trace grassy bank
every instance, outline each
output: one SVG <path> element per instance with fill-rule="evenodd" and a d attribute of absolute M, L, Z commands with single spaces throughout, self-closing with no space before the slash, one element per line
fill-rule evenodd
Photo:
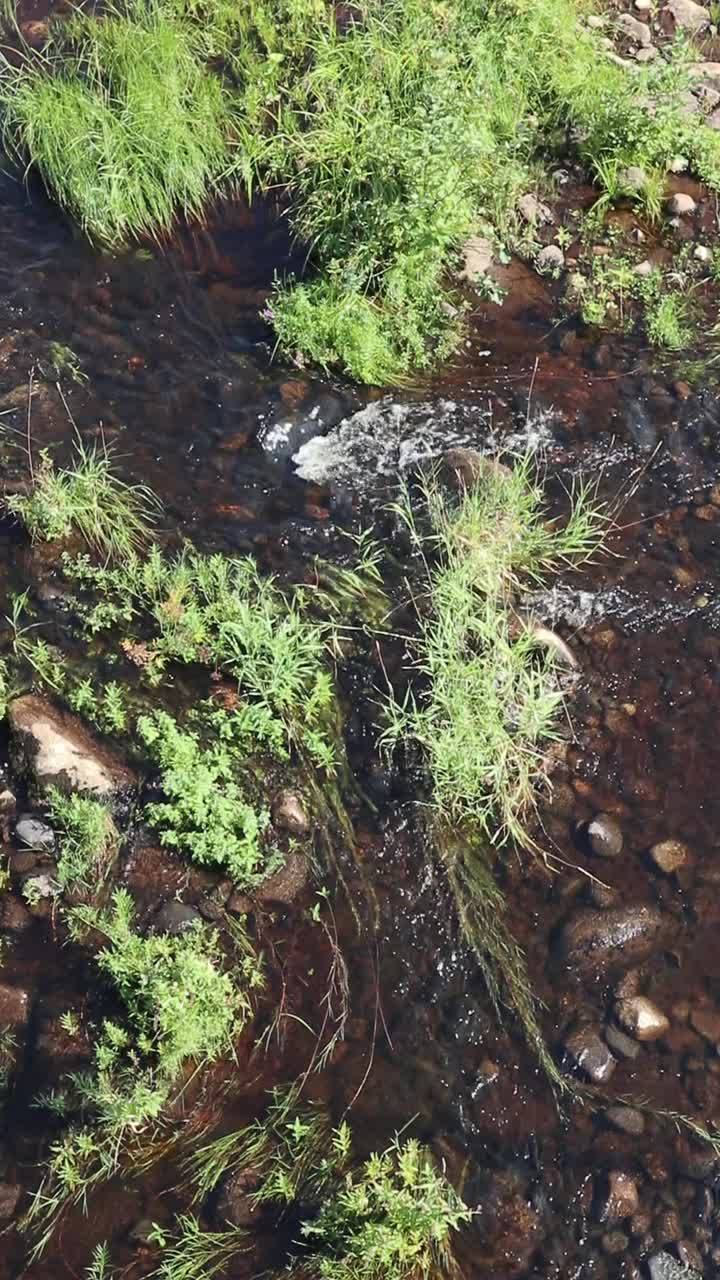
<path fill-rule="evenodd" d="M 94 239 L 118 248 L 140 234 L 163 234 L 179 212 L 199 214 L 211 195 L 237 188 L 281 188 L 298 238 L 309 246 L 309 271 L 305 280 L 280 280 L 268 312 L 282 349 L 290 356 L 340 368 L 361 381 L 388 383 L 428 368 L 454 348 L 461 327 L 445 291 L 461 244 L 478 230 L 504 243 L 532 249 L 533 230 L 516 215 L 519 194 L 549 184 L 548 171 L 559 162 L 578 159 L 610 203 L 626 197 L 622 174 L 635 165 L 646 175 L 633 200 L 651 212 L 658 206 L 670 160 L 680 151 L 710 187 L 720 184 L 720 139 L 712 129 L 682 111 L 688 51 L 678 43 L 672 55 L 631 73 L 606 58 L 597 34 L 579 25 L 575 0 L 496 4 L 491 0 L 359 0 L 342 22 L 327 0 L 252 0 L 239 8 L 223 0 L 209 7 L 186 0 L 132 0 L 100 19 L 80 14 L 55 24 L 44 55 L 29 54 L 18 68 L 6 67 L 2 83 L 5 140 L 13 152 L 39 169 L 56 198 Z"/>

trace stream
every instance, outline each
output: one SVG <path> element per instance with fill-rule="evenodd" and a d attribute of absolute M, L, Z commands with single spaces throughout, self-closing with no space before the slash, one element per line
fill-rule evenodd
<path fill-rule="evenodd" d="M 519 263 L 508 267 L 506 306 L 475 302 L 465 350 L 437 379 L 398 394 L 372 393 L 274 361 L 271 334 L 260 315 L 275 269 L 288 267 L 295 252 L 273 208 L 218 208 L 203 228 L 183 228 L 171 244 L 115 257 L 92 251 L 34 189 L 0 176 L 0 457 L 6 484 L 20 485 L 43 448 L 69 459 L 74 433 L 108 444 L 125 479 L 151 485 L 164 505 L 161 534 L 186 536 L 202 548 L 255 555 L 263 568 L 298 582 L 312 556 L 346 556 L 348 531 L 373 522 L 391 538 L 387 509 L 401 476 L 458 444 L 492 454 L 533 450 L 557 511 L 578 482 L 595 481 L 614 516 L 604 553 L 526 601 L 536 617 L 567 640 L 579 664 L 568 693 L 566 739 L 554 753 L 553 790 L 538 812 L 538 838 L 554 865 L 511 854 L 503 870 L 511 927 L 526 950 L 551 1050 L 569 1074 L 593 1074 L 616 1107 L 560 1106 L 510 1016 L 500 1025 L 490 1007 L 477 963 L 460 941 L 449 890 L 422 839 L 418 797 L 376 752 L 380 670 L 360 660 L 343 673 L 349 755 L 368 800 L 353 816 L 363 872 L 374 890 L 378 923 L 374 936 L 359 936 L 345 900 L 336 902 L 337 930 L 350 971 L 351 1005 L 345 1038 L 311 1085 L 311 1094 L 348 1119 L 368 1152 L 410 1122 L 459 1179 L 476 1217 L 461 1239 L 461 1273 L 469 1279 L 670 1280 L 720 1274 L 720 1159 L 662 1112 L 685 1114 L 711 1127 L 720 1110 L 720 480 L 717 398 L 654 370 L 653 355 L 627 340 L 612 342 L 555 322 L 551 288 Z M 87 961 L 57 941 L 52 917 L 32 916 L 11 896 L 1 909 L 0 1021 L 19 1007 L 28 1027 L 24 1062 L 0 1138 L 0 1280 L 78 1280 L 98 1240 L 109 1239 L 125 1276 L 147 1276 L 158 1261 L 140 1229 L 147 1220 L 165 1223 L 185 1204 L 172 1154 L 141 1179 L 116 1180 L 92 1197 L 88 1216 L 71 1213 L 43 1259 L 27 1266 L 25 1244 L 3 1208 L 13 1187 L 32 1190 L 53 1123 L 32 1101 L 77 1064 L 56 1033 L 61 1011 L 92 999 Z M 327 980 L 328 951 L 296 903 L 267 922 L 279 948 L 294 1015 L 283 1040 L 231 1067 L 244 1078 L 231 1103 L 232 1124 L 256 1115 L 268 1088 L 305 1070 Z M 641 992 L 663 1012 L 670 1026 L 655 1040 L 604 1039 L 615 1001 Z M 37 566 L 17 525 L 0 523 L 1 613 Z M 617 856 L 598 856 L 588 845 L 587 824 L 608 814 L 623 834 Z M 252 1277 L 273 1261 L 279 1242 L 260 1228 L 257 1253 L 234 1264 L 230 1276 Z M 48 626 L 62 632 L 62 603 L 51 573 L 34 587 Z M 137 869 L 140 893 L 173 895 L 163 867 Z M 661 871 L 649 849 L 666 841 L 682 842 L 678 869 Z M 79 367 L 57 371 L 58 345 L 75 353 Z"/>

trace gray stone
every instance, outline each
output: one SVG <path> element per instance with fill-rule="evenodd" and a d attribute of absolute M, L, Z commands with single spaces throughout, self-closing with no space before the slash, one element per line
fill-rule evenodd
<path fill-rule="evenodd" d="M 662 1251 L 650 1256 L 648 1260 L 648 1268 L 650 1280 L 701 1280 L 700 1274 L 686 1267 L 679 1262 L 669 1253 Z"/>
<path fill-rule="evenodd" d="M 649 47 L 652 42 L 652 36 L 649 26 L 636 18 L 632 14 L 626 13 L 618 16 L 616 20 L 617 25 L 629 38 L 642 47 Z"/>
<path fill-rule="evenodd" d="M 51 853 L 55 847 L 55 833 L 48 823 L 41 819 L 29 814 L 24 814 L 18 819 L 15 829 L 15 837 L 18 843 L 25 848 L 33 851 Z"/>
<path fill-rule="evenodd" d="M 688 69 L 689 75 L 694 78 L 703 78 L 711 80 L 715 79 L 720 81 L 720 62 L 708 61 L 699 61 L 691 64 Z"/>
<path fill-rule="evenodd" d="M 561 248 L 557 245 L 551 244 L 541 249 L 536 258 L 536 265 L 539 271 L 544 272 L 549 272 L 558 271 L 563 268 L 565 260 L 564 254 Z"/>
<path fill-rule="evenodd" d="M 670 1024 L 668 1019 L 656 1005 L 645 996 L 638 995 L 618 1001 L 615 1008 L 615 1014 L 623 1029 L 636 1040 L 643 1042 L 658 1040 L 669 1030 Z"/>
<path fill-rule="evenodd" d="M 646 64 L 655 60 L 658 56 L 658 50 L 653 46 L 649 46 L 647 47 L 642 47 L 635 52 L 634 57 L 635 62 L 642 64 Z"/>
<path fill-rule="evenodd" d="M 544 225 L 552 223 L 554 219 L 551 209 L 545 204 L 540 201 L 532 193 L 527 193 L 518 200 L 518 210 L 525 221 L 533 225 Z"/>
<path fill-rule="evenodd" d="M 709 263 L 712 259 L 712 251 L 707 246 L 701 245 L 697 245 L 693 253 L 693 257 L 698 261 L 702 263 Z"/>
<path fill-rule="evenodd" d="M 62 789 L 89 792 L 96 798 L 109 800 L 126 793 L 136 784 L 135 776 L 130 769 L 91 735 L 78 718 L 62 712 L 46 699 L 33 695 L 26 695 L 13 701 L 8 708 L 14 758 L 21 771 L 31 777 L 42 791 L 54 784 Z"/>
<path fill-rule="evenodd" d="M 167 934 L 171 936 L 178 936 L 197 925 L 202 920 L 199 911 L 195 908 L 174 899 L 163 904 L 153 921 L 152 930 L 156 933 Z"/>
<path fill-rule="evenodd" d="M 604 25 L 604 19 L 598 15 L 589 15 L 586 20 L 587 26 L 592 29 L 602 29 Z"/>
<path fill-rule="evenodd" d="M 624 187 L 629 191 L 641 191 L 645 188 L 647 181 L 647 175 L 645 171 L 642 167 L 636 165 L 632 165 L 621 171 L 620 177 Z"/>
<path fill-rule="evenodd" d="M 620 825 L 612 815 L 605 813 L 601 813 L 596 815 L 588 825 L 587 832 L 589 843 L 593 853 L 601 857 L 616 858 L 623 850 L 623 834 Z"/>
<path fill-rule="evenodd" d="M 707 28 L 710 24 L 710 13 L 708 9 L 692 0 L 670 0 L 665 9 L 673 16 L 676 25 L 691 33 L 697 33 Z"/>
<path fill-rule="evenodd" d="M 565 1043 L 565 1047 L 579 1069 L 594 1083 L 603 1083 L 610 1079 L 617 1064 L 607 1045 L 593 1028 L 583 1027 L 573 1032 Z"/>
<path fill-rule="evenodd" d="M 612 1022 L 605 1026 L 603 1033 L 605 1039 L 615 1056 L 632 1060 L 636 1059 L 640 1051 L 640 1045 Z"/>
<path fill-rule="evenodd" d="M 476 236 L 469 239 L 462 248 L 463 265 L 459 277 L 471 284 L 477 283 L 479 277 L 485 276 L 490 272 L 494 262 L 494 249 L 492 241 L 485 237 Z"/>
<path fill-rule="evenodd" d="M 678 155 L 672 157 L 668 165 L 668 171 L 675 174 L 686 172 L 689 166 L 689 161 L 686 156 L 678 154 Z"/>
<path fill-rule="evenodd" d="M 642 1112 L 634 1108 L 621 1105 L 616 1105 L 609 1108 L 604 1112 L 606 1121 L 614 1128 L 621 1132 L 637 1137 L 641 1136 L 645 1130 L 645 1119 Z"/>
<path fill-rule="evenodd" d="M 279 795 L 272 806 L 272 820 L 276 827 L 287 831 L 300 838 L 307 837 L 310 832 L 310 821 L 300 798 L 289 790 Z"/>
<path fill-rule="evenodd" d="M 690 850 L 683 842 L 671 839 L 657 843 L 650 848 L 650 857 L 658 870 L 667 875 L 673 874 L 687 865 L 691 858 Z"/>
<path fill-rule="evenodd" d="M 686 215 L 692 213 L 697 207 L 694 199 L 688 193 L 678 192 L 673 195 L 667 202 L 667 209 L 670 214 L 680 216 Z"/>
<path fill-rule="evenodd" d="M 660 943 L 663 930 L 662 916 L 655 906 L 640 904 L 626 906 L 608 911 L 586 910 L 578 912 L 565 926 L 561 935 L 560 945 L 567 964 L 585 974 L 606 970 L 618 965 L 631 965 L 650 955 Z"/>
<path fill-rule="evenodd" d="M 645 259 L 636 265 L 633 269 L 633 273 L 641 277 L 646 277 L 650 275 L 654 269 L 651 260 Z"/>
<path fill-rule="evenodd" d="M 720 107 L 716 107 L 705 119 L 705 124 L 712 129 L 716 131 L 720 130 Z"/>

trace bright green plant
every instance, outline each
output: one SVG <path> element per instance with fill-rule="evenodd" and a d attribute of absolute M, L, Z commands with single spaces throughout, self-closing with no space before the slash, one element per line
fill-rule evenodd
<path fill-rule="evenodd" d="M 95 1247 L 90 1265 L 85 1272 L 86 1280 L 113 1280 L 113 1274 L 111 1266 L 110 1251 L 106 1241 Z"/>
<path fill-rule="evenodd" d="M 77 794 L 66 795 L 56 788 L 48 790 L 47 801 L 50 817 L 59 836 L 60 850 L 57 866 L 58 882 L 64 891 L 96 891 L 106 878 L 116 857 L 119 844 L 119 834 L 107 807 L 91 797 Z"/>
<path fill-rule="evenodd" d="M 225 867 L 239 887 L 248 888 L 261 882 L 275 860 L 266 837 L 270 820 L 269 810 L 248 800 L 239 781 L 239 761 L 229 744 L 217 741 L 203 749 L 196 735 L 181 729 L 166 712 L 157 711 L 151 716 L 140 717 L 138 731 L 152 758 L 160 767 L 160 781 L 165 800 L 147 805 L 147 817 L 160 833 L 160 842 L 202 865 L 213 865 Z"/>
<path fill-rule="evenodd" d="M 149 525 L 155 510 L 154 497 L 146 487 L 128 485 L 114 474 L 108 452 L 96 445 L 86 446 L 79 439 L 75 444 L 76 459 L 72 465 L 58 470 L 47 451 L 43 451 L 32 476 L 30 494 L 14 494 L 6 499 L 7 509 L 21 520 L 32 538 L 51 541 L 65 539 L 76 533 L 94 550 L 104 557 L 121 559 L 137 551 L 149 536 Z"/>
<path fill-rule="evenodd" d="M 231 1228 L 221 1231 L 209 1231 L 202 1228 L 198 1219 L 189 1215 L 181 1215 L 177 1220 L 175 1234 L 170 1238 L 158 1229 L 155 1242 L 162 1244 L 164 1255 L 161 1265 L 152 1275 L 160 1280 L 208 1280 L 225 1273 L 230 1263 L 242 1253 L 249 1251 L 248 1234 L 243 1228 Z"/>

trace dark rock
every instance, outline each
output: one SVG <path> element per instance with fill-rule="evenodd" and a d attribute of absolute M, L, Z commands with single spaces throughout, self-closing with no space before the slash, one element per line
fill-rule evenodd
<path fill-rule="evenodd" d="M 616 858 L 623 850 L 623 835 L 619 823 L 611 814 L 601 813 L 595 816 L 589 824 L 587 830 L 588 840 L 593 853 L 601 857 Z"/>
<path fill-rule="evenodd" d="M 657 1215 L 654 1225 L 656 1242 L 660 1245 L 674 1243 L 682 1237 L 683 1230 L 678 1211 L 670 1206 Z"/>
<path fill-rule="evenodd" d="M 603 1033 L 606 1042 L 616 1056 L 632 1060 L 636 1058 L 640 1051 L 640 1045 L 614 1024 L 609 1022 L 605 1027 Z"/>
<path fill-rule="evenodd" d="M 717 1168 L 717 1157 L 711 1148 L 703 1150 L 692 1151 L 678 1162 L 678 1173 L 683 1176 L 692 1180 L 702 1182 L 714 1176 Z"/>
<path fill-rule="evenodd" d="M 272 807 L 272 820 L 276 827 L 287 831 L 300 838 L 307 837 L 310 832 L 310 822 L 305 809 L 299 797 L 290 791 L 279 794 Z"/>
<path fill-rule="evenodd" d="M 18 820 L 15 827 L 15 837 L 18 843 L 27 849 L 39 852 L 52 852 L 55 847 L 55 833 L 48 823 L 42 819 L 30 814 L 24 814 Z"/>
<path fill-rule="evenodd" d="M 305 892 L 310 880 L 310 865 L 306 855 L 291 850 L 286 856 L 284 865 L 259 886 L 254 892 L 255 899 L 262 903 L 278 903 L 284 905 L 290 905 Z"/>
<path fill-rule="evenodd" d="M 255 1203 L 254 1194 L 258 1186 L 258 1177 L 253 1169 L 239 1169 L 224 1180 L 220 1190 L 215 1210 L 215 1216 L 219 1224 L 228 1224 L 235 1227 L 243 1227 L 252 1224 L 258 1217 L 260 1209 Z"/>
<path fill-rule="evenodd" d="M 17 1185 L 2 1182 L 0 1185 L 0 1223 L 5 1224 L 9 1222 L 14 1216 L 22 1193 L 22 1188 Z"/>
<path fill-rule="evenodd" d="M 564 927 L 561 940 L 561 950 L 568 967 L 575 968 L 586 975 L 606 970 L 620 964 L 638 961 L 651 954 L 660 942 L 663 923 L 659 910 L 649 905 L 634 905 L 607 911 L 587 910 L 579 912 Z"/>
<path fill-rule="evenodd" d="M 136 783 L 135 775 L 117 756 L 99 743 L 86 729 L 80 720 L 55 708 L 47 699 L 33 695 L 26 695 L 11 702 L 8 711 L 11 734 L 11 748 L 15 767 L 23 776 L 27 776 L 41 793 L 53 784 L 63 789 L 89 792 L 96 798 L 111 800 L 125 799 Z"/>
<path fill-rule="evenodd" d="M 5 984 L 0 984 L 0 1027 L 23 1028 L 28 1024 L 30 1009 L 30 994 L 26 989 Z"/>
<path fill-rule="evenodd" d="M 628 1173 L 618 1170 L 613 1170 L 608 1173 L 608 1181 L 607 1192 L 603 1200 L 601 1215 L 601 1221 L 610 1222 L 632 1217 L 639 1209 L 639 1201 L 637 1185 L 635 1179 Z"/>
<path fill-rule="evenodd" d="M 593 1028 L 583 1027 L 573 1032 L 565 1043 L 565 1047 L 579 1069 L 594 1083 L 603 1083 L 610 1079 L 617 1064 L 607 1045 Z"/>
<path fill-rule="evenodd" d="M 153 922 L 153 932 L 177 936 L 194 927 L 202 920 L 199 911 L 195 908 L 176 900 L 172 900 L 163 904 Z"/>
<path fill-rule="evenodd" d="M 0 929 L 13 933 L 21 933 L 32 924 L 32 917 L 25 906 L 15 896 L 6 895 L 0 899 Z"/>
<path fill-rule="evenodd" d="M 616 1105 L 608 1108 L 605 1112 L 605 1119 L 611 1126 L 621 1132 L 637 1137 L 641 1136 L 645 1130 L 645 1119 L 642 1112 L 634 1108 L 621 1105 Z"/>

